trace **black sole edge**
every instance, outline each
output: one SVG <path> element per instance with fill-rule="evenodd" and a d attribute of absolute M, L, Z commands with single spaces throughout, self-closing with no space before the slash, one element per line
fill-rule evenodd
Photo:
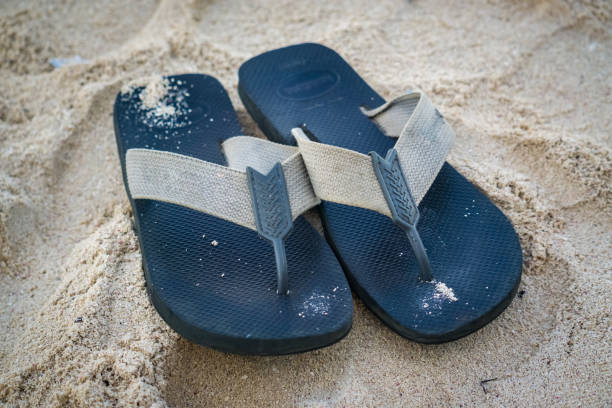
<path fill-rule="evenodd" d="M 257 124 L 260 129 L 268 139 L 276 143 L 286 144 L 286 140 L 278 132 L 262 113 L 254 102 L 247 95 L 240 83 L 238 85 L 238 94 L 244 106 L 249 114 Z"/>
<path fill-rule="evenodd" d="M 337 331 L 322 336 L 298 338 L 289 340 L 285 339 L 270 339 L 264 340 L 239 338 L 224 336 L 209 332 L 204 332 L 200 329 L 195 330 L 192 326 L 183 321 L 170 310 L 156 295 L 149 285 L 150 281 L 147 277 L 147 271 L 144 261 L 142 265 L 145 278 L 148 296 L 158 313 L 171 329 L 192 343 L 210 348 L 221 352 L 241 355 L 270 356 L 302 353 L 326 347 L 338 342 L 348 335 L 352 326 L 352 319 L 346 327 L 342 327 Z"/>

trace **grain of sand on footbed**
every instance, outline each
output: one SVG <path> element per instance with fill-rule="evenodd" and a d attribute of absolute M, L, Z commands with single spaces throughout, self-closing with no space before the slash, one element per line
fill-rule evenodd
<path fill-rule="evenodd" d="M 7 406 L 334 406 L 612 406 L 610 316 L 612 218 L 611 181 L 612 43 L 611 2 L 550 0 L 477 2 L 407 1 L 266 2 L 147 0 L 138 4 L 109 0 L 93 2 L 8 1 L 0 4 L 0 378 L 0 404 Z M 524 251 L 524 275 L 518 296 L 503 315 L 477 333 L 450 344 L 423 347 L 394 335 L 356 300 L 355 325 L 346 339 L 331 347 L 300 355 L 262 358 L 228 355 L 186 342 L 167 327 L 147 300 L 139 253 L 114 142 L 112 107 L 117 92 L 145 78 L 147 86 L 162 74 L 201 72 L 215 75 L 228 90 L 246 133 L 262 136 L 243 109 L 236 92 L 237 70 L 242 61 L 266 50 L 304 41 L 317 41 L 337 50 L 385 99 L 417 87 L 424 90 L 457 131 L 457 141 L 448 161 L 494 200 L 514 224 Z M 50 58 L 70 58 L 77 55 L 87 62 L 53 69 Z M 160 99 L 153 91 L 143 103 L 157 105 Z M 440 286 L 440 296 L 456 296 Z"/>

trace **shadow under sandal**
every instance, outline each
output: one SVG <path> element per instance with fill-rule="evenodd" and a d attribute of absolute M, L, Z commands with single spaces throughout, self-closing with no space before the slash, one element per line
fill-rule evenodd
<path fill-rule="evenodd" d="M 436 343 L 454 340 L 475 331 L 495 318 L 509 305 L 518 288 L 522 267 L 522 255 L 517 235 L 509 221 L 490 200 L 444 160 L 454 142 L 454 132 L 428 98 L 421 92 L 408 93 L 385 103 L 336 52 L 318 44 L 301 44 L 264 53 L 244 63 L 239 72 L 239 91 L 246 108 L 271 140 L 288 144 L 298 144 L 316 195 L 323 201 L 321 208 L 327 236 L 344 266 L 351 285 L 367 306 L 400 335 L 419 342 Z"/>
<path fill-rule="evenodd" d="M 117 96 L 114 112 L 116 137 L 125 185 L 132 207 L 141 248 L 147 289 L 153 304 L 170 327 L 190 341 L 228 352 L 250 354 L 282 354 L 306 351 L 334 343 L 346 335 L 352 323 L 352 296 L 340 265 L 325 240 L 300 214 L 319 204 L 310 184 L 304 164 L 296 148 L 240 135 L 241 130 L 227 94 L 218 81 L 206 75 L 189 74 L 165 78 L 157 87 L 138 88 Z M 151 101 L 152 92 L 158 92 L 158 100 Z"/>

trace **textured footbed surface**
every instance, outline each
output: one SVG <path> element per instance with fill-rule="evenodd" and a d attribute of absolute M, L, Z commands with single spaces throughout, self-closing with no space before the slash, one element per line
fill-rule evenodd
<path fill-rule="evenodd" d="M 260 238 L 256 232 L 206 214 L 176 205 L 150 200 L 134 200 L 130 197 L 143 257 L 143 267 L 150 296 L 159 313 L 173 329 L 191 341 L 229 352 L 255 354 L 280 354 L 304 351 L 324 346 L 339 340 L 349 331 L 352 320 L 352 299 L 349 287 L 340 265 L 326 241 L 303 217 L 297 219 L 286 241 L 290 295 L 276 295 L 276 268 L 272 244 Z M 161 105 L 175 107 L 175 114 L 168 117 L 156 115 L 155 109 L 144 109 L 140 99 L 142 88 L 117 96 L 114 113 L 116 138 L 125 181 L 125 152 L 131 148 L 148 148 L 179 153 L 215 163 L 225 164 L 220 142 L 242 132 L 228 95 L 216 79 L 203 75 L 191 74 L 169 77 L 170 89 Z"/>
<path fill-rule="evenodd" d="M 326 202 L 321 205 L 327 236 L 344 266 L 351 285 L 369 308 L 398 333 L 416 341 L 432 343 L 449 341 L 471 333 L 499 315 L 511 301 L 520 282 L 522 266 L 522 255 L 517 235 L 509 221 L 488 199 L 446 162 L 419 207 L 421 217 L 418 228 L 432 264 L 435 282 L 419 282 L 417 263 L 406 236 L 389 218 L 369 210 Z M 374 123 L 360 112 L 360 106 L 374 108 L 384 102 L 335 51 L 317 44 L 301 44 L 264 53 L 244 63 L 239 72 L 239 93 L 247 109 L 270 139 L 289 144 L 296 144 L 290 132 L 293 127 L 304 127 L 314 140 L 355 150 L 365 154 L 373 150 L 384 156 L 396 141 L 384 135 Z"/>

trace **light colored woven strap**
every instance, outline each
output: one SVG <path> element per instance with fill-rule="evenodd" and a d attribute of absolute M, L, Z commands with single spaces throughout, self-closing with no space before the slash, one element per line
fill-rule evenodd
<path fill-rule="evenodd" d="M 248 136 L 237 136 L 228 139 L 222 143 L 222 149 L 227 161 L 228 167 L 241 171 L 245 171 L 247 167 L 251 167 L 259 172 L 264 174 L 270 171 L 277 162 L 281 162 L 293 155 L 298 153 L 297 147 L 271 142 L 267 140 Z"/>
<path fill-rule="evenodd" d="M 377 108 L 363 112 L 369 117 L 390 137 L 398 137 L 395 147 L 397 151 L 401 166 L 417 205 L 426 194 L 443 164 L 452 146 L 455 136 L 454 132 L 428 98 L 420 90 L 412 93 L 403 95 Z M 294 128 L 292 133 L 296 139 L 317 197 L 323 200 L 370 209 L 391 217 L 390 211 L 374 171 L 371 156 L 354 151 L 335 146 L 318 143 L 310 140 L 300 128 Z"/>
<path fill-rule="evenodd" d="M 135 199 L 147 199 L 173 203 L 215 216 L 251 229 L 257 230 L 251 204 L 251 198 L 245 168 L 249 166 L 260 172 L 266 173 L 280 160 L 285 177 L 293 220 L 304 212 L 320 203 L 313 190 L 304 164 L 297 148 L 281 145 L 261 139 L 239 136 L 227 140 L 222 146 L 230 167 L 217 164 L 174 153 L 147 149 L 129 149 L 126 154 L 126 170 L 130 195 Z"/>

